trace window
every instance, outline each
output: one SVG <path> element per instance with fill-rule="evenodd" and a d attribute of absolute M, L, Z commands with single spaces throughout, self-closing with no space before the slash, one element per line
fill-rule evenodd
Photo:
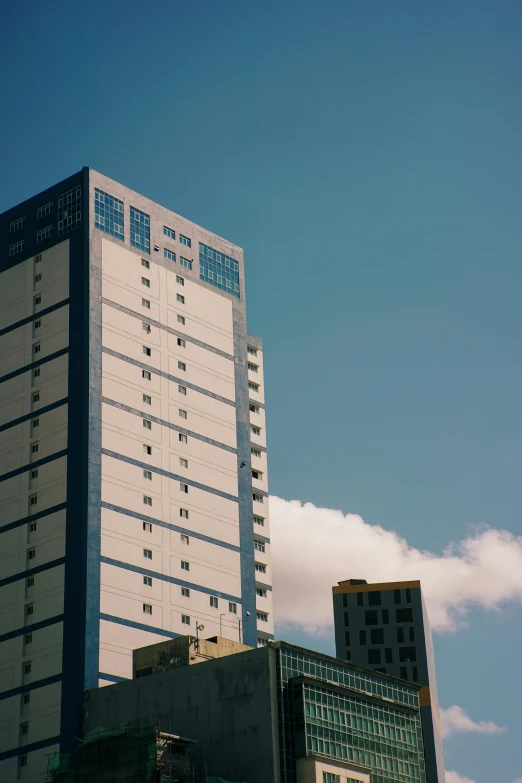
<path fill-rule="evenodd" d="M 345 646 L 350 646 L 351 644 L 351 639 L 350 632 L 349 630 L 345 630 Z"/>
<path fill-rule="evenodd" d="M 40 263 L 42 260 L 42 255 L 40 254 L 38 254 L 34 256 L 35 263 Z"/>
<path fill-rule="evenodd" d="M 143 402 L 149 405 L 151 405 L 151 398 L 149 395 L 143 394 Z"/>
<path fill-rule="evenodd" d="M 255 570 L 260 573 L 266 574 L 266 565 L 261 563 L 256 562 L 255 565 Z"/>
<path fill-rule="evenodd" d="M 185 534 L 180 534 L 180 539 L 182 544 L 187 545 L 191 544 L 190 543 L 190 540 L 189 535 Z"/>
<path fill-rule="evenodd" d="M 400 678 L 404 680 L 406 680 L 408 679 L 407 672 L 407 667 L 400 667 Z"/>
<path fill-rule="evenodd" d="M 200 242 L 199 245 L 199 257 L 200 279 L 234 296 L 239 297 L 240 293 L 239 286 L 239 263 L 234 259 Z"/>
<path fill-rule="evenodd" d="M 143 556 L 147 559 L 152 559 L 152 550 L 144 548 L 143 551 Z"/>
<path fill-rule="evenodd" d="M 188 561 L 181 560 L 181 569 L 187 571 L 191 570 L 190 569 L 190 565 Z"/>
<path fill-rule="evenodd" d="M 38 522 L 34 521 L 30 523 L 29 524 L 29 532 L 35 532 L 37 528 L 37 523 Z"/>
<path fill-rule="evenodd" d="M 261 457 L 262 452 L 261 451 L 260 449 L 253 447 L 251 447 L 251 454 L 256 457 Z"/>
<path fill-rule="evenodd" d="M 27 692 L 23 694 L 23 704 L 29 704 L 30 702 L 30 692 Z M 31 636 L 31 634 L 26 635 L 29 636 Z"/>
<path fill-rule="evenodd" d="M 184 468 L 188 468 L 188 460 L 180 457 L 179 459 L 180 465 L 180 466 Z"/>
<path fill-rule="evenodd" d="M 25 216 L 24 216 L 15 220 L 10 223 L 10 229 L 9 233 L 14 233 L 21 229 L 24 225 L 25 220 Z"/>
<path fill-rule="evenodd" d="M 258 366 L 250 362 L 248 362 L 248 370 L 253 372 L 256 373 L 258 372 Z"/>
<path fill-rule="evenodd" d="M 50 225 L 42 229 L 37 232 L 37 243 L 38 243 L 47 239 L 52 235 L 53 225 Z"/>
<path fill-rule="evenodd" d="M 23 251 L 25 243 L 24 239 L 12 244 L 9 248 L 9 256 L 11 257 L 16 255 Z"/>
<path fill-rule="evenodd" d="M 334 773 L 328 772 L 323 772 L 323 783 L 340 783 L 341 780 L 340 775 Z"/>
<path fill-rule="evenodd" d="M 144 419 L 142 420 L 143 424 L 143 427 L 148 429 L 151 430 L 151 426 L 152 422 L 149 420 Z"/>
<path fill-rule="evenodd" d="M 268 645 L 268 640 L 266 637 L 258 636 L 257 641 L 258 648 L 259 647 L 269 646 Z"/>
<path fill-rule="evenodd" d="M 26 616 L 30 616 L 34 614 L 34 605 L 32 604 L 27 604 L 25 608 L 25 612 Z"/>
<path fill-rule="evenodd" d="M 348 598 L 348 594 L 343 592 L 342 597 L 343 608 L 347 608 L 349 605 Z"/>
<path fill-rule="evenodd" d="M 168 237 L 172 239 L 175 239 L 175 231 L 172 229 L 164 225 L 163 230 L 163 234 Z"/>
<path fill-rule="evenodd" d="M 38 499 L 37 501 L 37 496 L 36 494 L 30 497 L 30 506 L 34 506 L 37 505 Z"/>
<path fill-rule="evenodd" d="M 261 503 L 263 503 L 263 496 L 257 493 L 253 493 L 253 501 Z"/>
<path fill-rule="evenodd" d="M 151 305 L 150 301 L 144 298 L 142 298 L 142 306 L 146 308 L 146 309 L 150 309 Z"/>
<path fill-rule="evenodd" d="M 268 622 L 268 614 L 264 612 L 257 611 L 256 614 L 257 620 L 260 621 L 264 622 Z"/>
<path fill-rule="evenodd" d="M 38 476 L 38 469 L 34 469 L 36 470 L 31 471 L 31 479 L 36 479 Z"/>
<path fill-rule="evenodd" d="M 191 239 L 181 234 L 179 234 L 179 240 L 181 244 L 186 246 L 190 248 L 191 246 Z"/>
<path fill-rule="evenodd" d="M 33 418 L 32 425 L 33 429 L 39 427 L 39 418 L 35 418 L 34 420 Z"/>
<path fill-rule="evenodd" d="M 383 609 L 382 612 L 382 623 L 385 624 L 389 624 L 389 612 L 387 609 Z"/>
<path fill-rule="evenodd" d="M 256 551 L 265 552 L 265 542 L 261 540 L 255 538 L 254 542 L 254 546 Z"/>
<path fill-rule="evenodd" d="M 149 260 L 142 258 L 141 261 L 141 265 L 148 269 L 150 269 L 150 264 Z"/>
<path fill-rule="evenodd" d="M 186 365 L 184 362 L 178 361 L 178 369 L 183 370 L 181 371 L 186 371 Z"/>
<path fill-rule="evenodd" d="M 186 347 L 186 343 L 184 339 L 180 338 L 177 338 L 177 345 L 180 347 L 184 348 Z"/>
<path fill-rule="evenodd" d="M 378 648 L 374 649 L 368 649 L 368 664 L 372 665 L 381 664 L 381 650 Z"/>
<path fill-rule="evenodd" d="M 37 403 L 39 401 L 40 397 L 39 392 L 37 392 L 32 395 L 32 401 L 33 403 Z"/>
<path fill-rule="evenodd" d="M 253 435 L 260 436 L 261 434 L 261 430 L 259 427 L 251 425 L 251 431 Z"/>
<path fill-rule="evenodd" d="M 187 411 L 182 409 L 179 409 L 179 416 L 184 419 L 187 419 Z"/>
<path fill-rule="evenodd" d="M 344 612 L 344 625 L 345 627 L 349 627 L 350 623 L 349 617 L 349 613 L 348 612 Z"/>
<path fill-rule="evenodd" d="M 188 494 L 188 485 L 185 483 L 180 483 L 180 491 L 186 494 Z"/>
<path fill-rule="evenodd" d="M 53 205 L 53 202 L 51 201 L 37 209 L 37 219 L 39 219 L 51 213 Z"/>
<path fill-rule="evenodd" d="M 39 446 L 38 442 L 34 443 L 33 443 L 31 447 L 31 452 L 34 453 L 38 452 L 39 448 Z"/>
<path fill-rule="evenodd" d="M 400 643 L 405 643 L 404 628 L 400 627 L 398 628 L 397 629 L 397 641 Z"/>
<path fill-rule="evenodd" d="M 345 657 L 347 661 L 351 661 L 352 659 L 352 655 L 351 651 L 346 651 Z"/>
<path fill-rule="evenodd" d="M 95 189 L 95 227 L 109 234 L 122 241 L 124 240 L 124 211 L 123 202 L 96 188 Z"/>
<path fill-rule="evenodd" d="M 403 609 L 396 609 L 396 623 L 413 623 L 413 610 L 410 608 L 405 608 Z"/>
<path fill-rule="evenodd" d="M 260 409 L 259 406 L 252 403 L 250 403 L 249 406 L 249 411 L 253 413 L 259 414 Z"/>
<path fill-rule="evenodd" d="M 33 587 L 35 582 L 34 577 L 28 577 L 27 580 L 27 588 L 29 588 Z"/>
<path fill-rule="evenodd" d="M 190 625 L 190 617 L 182 614 L 181 618 L 182 624 Z"/>
<path fill-rule="evenodd" d="M 415 628 L 412 626 L 410 626 L 408 630 L 409 630 L 409 641 L 411 642 L 415 642 Z"/>
<path fill-rule="evenodd" d="M 183 588 L 182 586 L 181 591 L 182 598 L 183 597 L 190 598 L 190 589 L 188 588 Z"/>
<path fill-rule="evenodd" d="M 256 588 L 256 595 L 259 597 L 266 598 L 267 596 L 267 591 L 265 588 L 257 587 Z"/>
<path fill-rule="evenodd" d="M 177 301 L 183 304 L 185 304 L 185 296 L 178 293 L 176 297 Z"/>
<path fill-rule="evenodd" d="M 152 473 L 150 470 L 144 469 L 143 471 L 143 475 L 145 479 L 150 480 L 152 480 Z"/>
<path fill-rule="evenodd" d="M 401 663 L 408 662 L 416 662 L 416 647 L 400 647 L 399 650 L 399 659 Z"/>
<path fill-rule="evenodd" d="M 146 355 L 150 357 L 151 355 L 151 348 L 146 346 L 142 346 L 143 352 Z"/>
<path fill-rule="evenodd" d="M 408 587 L 405 591 L 405 595 L 406 603 L 411 603 L 411 589 L 409 588 Z"/>
<path fill-rule="evenodd" d="M 41 350 L 41 344 L 39 343 L 37 343 L 33 345 L 33 354 L 36 354 L 40 352 Z"/>
<path fill-rule="evenodd" d="M 394 589 L 394 600 L 395 604 L 401 604 L 401 593 L 400 589 L 396 589 L 395 591 Z"/>
<path fill-rule="evenodd" d="M 362 645 L 366 645 L 367 643 L 367 634 L 366 630 L 362 629 L 360 630 L 359 631 L 359 644 Z"/>
<path fill-rule="evenodd" d="M 375 610 L 367 610 L 365 613 L 365 624 L 368 625 L 377 625 L 378 623 L 378 612 Z"/>
<path fill-rule="evenodd" d="M 147 614 L 152 615 L 152 606 L 148 604 L 144 603 L 143 606 L 143 612 Z"/>
<path fill-rule="evenodd" d="M 176 262 L 176 254 L 168 249 L 164 248 L 164 257 L 173 262 Z"/>
<path fill-rule="evenodd" d="M 151 331 L 151 325 L 146 322 L 142 322 L 142 329 L 148 333 L 152 332 Z"/>
<path fill-rule="evenodd" d="M 384 644 L 384 634 L 383 629 L 371 629 L 370 633 L 371 645 L 377 645 Z"/>
<path fill-rule="evenodd" d="M 150 280 L 142 276 L 141 281 L 143 286 L 151 288 L 150 287 Z"/>
<path fill-rule="evenodd" d="M 152 448 L 150 445 L 144 444 L 143 445 L 144 452 L 148 455 L 151 455 L 152 453 Z"/>
<path fill-rule="evenodd" d="M 33 302 L 34 306 L 37 306 L 41 304 L 42 299 L 41 295 L 37 295 L 36 297 L 35 295 Z"/>
<path fill-rule="evenodd" d="M 257 349 L 249 345 L 248 347 L 247 345 L 247 352 L 252 355 L 255 356 L 257 356 Z"/>
<path fill-rule="evenodd" d="M 360 592 L 358 592 L 357 595 L 357 605 L 359 606 L 363 606 L 364 604 L 364 593 Z"/>
<path fill-rule="evenodd" d="M 179 438 L 179 442 L 181 442 L 187 444 L 188 440 L 187 435 L 183 434 L 184 433 L 179 433 L 178 440 Z"/>
<path fill-rule="evenodd" d="M 130 242 L 131 246 L 135 247 L 145 252 L 150 253 L 150 216 L 130 205 Z"/>
<path fill-rule="evenodd" d="M 184 286 L 184 279 L 182 276 L 176 275 L 176 282 L 181 285 Z"/>
<path fill-rule="evenodd" d="M 148 496 L 143 496 L 143 502 L 145 505 L 152 506 L 152 497 Z"/>
<path fill-rule="evenodd" d="M 414 682 L 418 682 L 418 668 L 415 666 L 413 666 L 412 669 L 412 679 Z"/>
<path fill-rule="evenodd" d="M 210 606 L 213 608 L 218 608 L 218 598 L 214 596 L 210 596 Z"/>
<path fill-rule="evenodd" d="M 180 508 L 180 517 L 187 519 L 189 518 L 189 513 L 188 509 Z"/>
<path fill-rule="evenodd" d="M 153 671 L 152 667 L 144 667 L 144 668 L 136 670 L 135 677 L 139 678 L 150 675 L 154 672 Z"/>
<path fill-rule="evenodd" d="M 368 604 L 371 606 L 380 606 L 381 604 L 381 592 L 379 591 L 370 591 L 368 594 Z"/>
<path fill-rule="evenodd" d="M 393 655 L 392 648 L 385 648 L 385 663 L 390 664 L 394 663 L 393 662 Z"/>
<path fill-rule="evenodd" d="M 22 767 L 26 767 L 28 763 L 28 758 L 27 754 L 21 754 L 19 757 L 19 766 Z"/>
<path fill-rule="evenodd" d="M 192 264 L 193 264 L 192 260 L 187 259 L 182 256 L 179 257 L 180 265 L 189 269 L 190 270 L 192 270 Z"/>
<path fill-rule="evenodd" d="M 249 389 L 257 393 L 258 391 L 259 393 L 259 384 L 249 381 Z"/>
<path fill-rule="evenodd" d="M 34 283 L 36 284 L 40 282 L 41 282 L 42 278 L 42 274 L 41 273 L 37 273 L 34 278 Z"/>
<path fill-rule="evenodd" d="M 81 187 L 77 186 L 59 196 L 58 201 L 58 237 L 78 227 L 81 223 Z"/>
<path fill-rule="evenodd" d="M 145 521 L 142 523 L 143 531 L 147 532 L 152 533 L 152 523 L 146 522 Z"/>
<path fill-rule="evenodd" d="M 177 320 L 180 324 L 185 325 L 185 317 L 179 314 L 177 316 Z"/>
<path fill-rule="evenodd" d="M 229 610 L 228 608 L 229 613 L 237 614 L 237 604 L 234 602 L 229 602 Z"/>
<path fill-rule="evenodd" d="M 262 480 L 263 473 L 259 471 L 252 469 L 252 478 L 253 478 L 257 480 Z"/>
<path fill-rule="evenodd" d="M 182 385 L 178 385 L 178 392 L 181 394 L 186 396 L 187 394 L 187 387 L 186 387 Z"/>
<path fill-rule="evenodd" d="M 26 674 L 30 674 L 32 669 L 32 664 L 29 660 L 28 662 L 25 662 L 23 666 L 23 673 Z"/>
<path fill-rule="evenodd" d="M 261 526 L 264 526 L 264 518 L 260 516 L 254 514 L 253 519 L 254 524 L 257 524 Z"/>
<path fill-rule="evenodd" d="M 28 722 L 23 722 L 25 723 L 20 724 L 20 731 L 22 735 L 27 735 L 29 732 L 29 726 Z"/>
<path fill-rule="evenodd" d="M 41 373 L 40 368 L 36 368 L 33 372 L 33 378 L 35 378 L 40 377 Z"/>
<path fill-rule="evenodd" d="M 34 329 L 36 330 L 40 328 L 41 326 L 41 320 L 39 319 L 35 321 L 34 322 Z"/>

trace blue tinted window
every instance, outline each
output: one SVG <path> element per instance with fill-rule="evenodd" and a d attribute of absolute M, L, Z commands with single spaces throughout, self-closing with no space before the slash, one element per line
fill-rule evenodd
<path fill-rule="evenodd" d="M 180 234 L 179 237 L 179 239 L 180 243 L 186 246 L 191 247 L 191 239 L 185 236 Z"/>
<path fill-rule="evenodd" d="M 175 231 L 172 229 L 164 225 L 163 229 L 163 233 L 170 238 L 175 239 Z"/>
<path fill-rule="evenodd" d="M 199 251 L 200 279 L 232 295 L 239 297 L 239 263 L 234 259 L 202 243 L 199 243 Z"/>
<path fill-rule="evenodd" d="M 164 251 L 164 257 L 174 262 L 176 261 L 176 257 L 175 253 L 172 252 L 165 248 Z"/>
<path fill-rule="evenodd" d="M 95 189 L 95 227 L 123 241 L 124 237 L 124 221 L 123 202 L 96 188 Z"/>
<path fill-rule="evenodd" d="M 131 246 L 135 247 L 145 252 L 150 253 L 150 220 L 149 215 L 131 206 L 130 209 L 130 240 Z"/>
<path fill-rule="evenodd" d="M 179 262 L 181 266 L 183 266 L 189 269 L 190 270 L 192 270 L 192 261 L 180 256 Z"/>

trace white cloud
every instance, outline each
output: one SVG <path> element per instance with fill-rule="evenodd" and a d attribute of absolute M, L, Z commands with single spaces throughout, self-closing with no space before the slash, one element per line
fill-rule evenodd
<path fill-rule="evenodd" d="M 432 627 L 438 631 L 453 631 L 464 624 L 467 612 L 474 605 L 489 610 L 498 609 L 503 602 L 522 600 L 522 538 L 505 531 L 482 527 L 460 542 L 450 544 L 442 554 L 418 550 L 394 532 L 365 523 L 360 516 L 331 509 L 318 508 L 311 504 L 270 497 L 272 554 L 276 621 L 280 624 L 300 626 L 304 631 L 319 633 L 328 631 L 332 625 L 331 587 L 339 581 L 350 578 L 364 578 L 370 581 L 421 579 Z"/>
<path fill-rule="evenodd" d="M 459 733 L 501 734 L 508 730 L 506 727 L 499 726 L 491 721 L 483 721 L 475 722 L 469 716 L 460 706 L 454 705 L 446 709 L 441 708 L 440 713 L 442 736 L 445 738 L 452 734 Z M 518 783 L 522 783 L 519 779 Z"/>
<path fill-rule="evenodd" d="M 446 783 L 476 783 L 472 780 L 464 776 L 455 771 L 450 771 L 446 770 L 445 775 L 446 779 Z"/>

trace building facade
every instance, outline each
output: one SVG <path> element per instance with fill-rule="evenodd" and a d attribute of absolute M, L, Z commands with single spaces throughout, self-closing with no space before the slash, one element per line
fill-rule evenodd
<path fill-rule="evenodd" d="M 421 686 L 420 699 L 426 761 L 426 773 L 427 783 L 445 783 L 445 777 L 436 683 L 433 644 L 427 611 L 423 600 L 420 581 L 367 584 L 366 580 L 352 579 L 340 583 L 332 588 L 333 594 L 336 652 L 338 657 L 372 669 L 381 673 L 390 674 L 402 680 L 415 682 Z"/>
<path fill-rule="evenodd" d="M 283 642 L 271 642 L 268 646 L 206 661 L 195 666 L 175 667 L 88 693 L 85 704 L 85 733 L 95 732 L 100 726 L 115 727 L 125 724 L 130 731 L 143 726 L 160 727 L 162 731 L 189 737 L 197 742 L 209 775 L 245 783 L 425 783 L 424 757 L 419 700 L 419 686 Z"/>
<path fill-rule="evenodd" d="M 242 249 L 88 168 L 0 215 L 0 780 L 38 780 L 49 752 L 72 749 L 81 730 L 84 690 L 132 677 L 132 649 L 204 628 L 205 635 L 221 635 L 253 646 L 265 644 L 273 635 L 262 342 L 247 333 L 243 253 Z"/>

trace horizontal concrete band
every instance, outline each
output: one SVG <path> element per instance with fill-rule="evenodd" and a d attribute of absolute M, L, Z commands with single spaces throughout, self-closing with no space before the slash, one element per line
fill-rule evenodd
<path fill-rule="evenodd" d="M 258 587 L 266 589 L 270 591 L 272 591 L 272 585 L 267 584 L 260 582 L 257 579 L 256 581 L 256 587 Z"/>
<path fill-rule="evenodd" d="M 21 579 L 24 579 L 34 575 L 65 564 L 65 557 L 61 557 L 35 567 L 22 571 L 0 580 L 0 588 L 17 581 Z"/>
<path fill-rule="evenodd" d="M 19 519 L 0 527 L 0 536 L 4 533 L 29 523 L 66 509 L 68 505 L 64 502 L 56 505 Z"/>
<path fill-rule="evenodd" d="M 164 371 L 115 351 L 106 347 L 102 347 L 102 352 L 113 357 L 131 364 L 141 369 L 164 378 L 175 383 L 185 386 L 187 388 L 214 399 L 232 407 L 236 407 L 235 401 L 221 396 L 187 381 L 186 379 L 172 375 Z"/>
<path fill-rule="evenodd" d="M 170 429 L 201 441 L 234 454 L 238 454 L 235 448 L 219 442 L 177 425 L 175 425 L 168 421 L 152 415 L 148 412 L 144 412 L 108 398 L 102 396 L 102 402 L 134 415 Z"/>
<path fill-rule="evenodd" d="M 102 297 L 102 304 L 109 306 L 150 325 L 151 326 L 183 339 L 202 348 L 222 357 L 229 360 L 234 361 L 234 356 L 201 341 L 173 328 L 147 317 L 145 313 L 139 313 L 112 301 Z"/>
<path fill-rule="evenodd" d="M 23 693 L 34 690 L 54 684 L 62 680 L 62 673 L 51 676 L 7 690 L 0 692 L 0 700 L 4 700 Z"/>
<path fill-rule="evenodd" d="M 269 538 L 258 533 L 254 530 L 254 538 L 257 539 L 264 541 L 262 542 L 270 543 L 270 538 Z"/>
<path fill-rule="evenodd" d="M 61 614 L 23 627 L 4 634 L 0 635 L 0 643 L 4 642 L 22 635 L 63 622 L 64 618 L 64 614 Z"/>
<path fill-rule="evenodd" d="M 2 752 L 0 754 L 0 761 L 6 760 L 18 756 L 27 754 L 34 751 L 46 748 L 53 745 L 59 745 L 60 741 L 60 736 L 56 736 L 51 738 L 32 743 Z"/>
<path fill-rule="evenodd" d="M 69 346 L 31 363 L 0 377 L 0 383 L 2 383 L 12 379 L 26 372 L 30 371 L 64 355 L 69 352 Z"/>
<path fill-rule="evenodd" d="M 102 556 L 101 562 L 115 567 L 127 570 L 146 576 L 193 590 L 210 596 L 214 596 L 222 599 L 241 604 L 241 598 L 239 597 L 216 591 L 206 587 L 167 575 L 110 558 Z"/>
<path fill-rule="evenodd" d="M 12 420 L 5 424 L 0 426 L 0 433 L 8 429 L 23 423 L 36 417 L 39 417 L 68 403 L 68 397 L 61 399 L 46 406 L 44 406 L 22 416 Z"/>
<path fill-rule="evenodd" d="M 101 507 L 124 515 L 168 529 L 169 529 L 205 542 L 228 549 L 235 552 L 241 552 L 240 547 L 211 537 L 194 531 L 190 529 L 183 527 L 152 517 L 112 504 L 102 501 Z"/>
<path fill-rule="evenodd" d="M 170 638 L 179 638 L 181 634 L 176 633 L 162 629 L 157 627 L 139 623 L 115 616 L 101 613 L 100 616 L 100 620 L 101 620 L 117 624 L 143 631 L 149 632 Z"/>
<path fill-rule="evenodd" d="M 22 466 L 21 467 L 7 473 L 0 475 L 0 482 L 10 479 L 35 468 L 42 466 L 51 462 L 67 456 L 67 449 L 65 449 L 48 456 Z"/>
<path fill-rule="evenodd" d="M 274 635 L 257 629 L 257 633 L 258 635 L 271 640 L 274 640 Z"/>
<path fill-rule="evenodd" d="M 69 304 L 69 297 L 37 312 L 19 321 L 15 322 L 0 330 L 0 337 L 23 326 L 28 324 Z"/>
<path fill-rule="evenodd" d="M 262 409 L 265 409 L 265 404 L 259 401 L 253 399 L 249 399 L 249 404 L 253 404 Z"/>
<path fill-rule="evenodd" d="M 106 449 L 102 449 L 102 454 L 109 457 L 140 468 L 148 470 L 153 473 L 183 483 L 211 494 L 213 494 L 236 503 L 238 502 L 238 497 L 234 496 L 211 487 L 192 480 L 188 478 L 137 460 Z"/>

